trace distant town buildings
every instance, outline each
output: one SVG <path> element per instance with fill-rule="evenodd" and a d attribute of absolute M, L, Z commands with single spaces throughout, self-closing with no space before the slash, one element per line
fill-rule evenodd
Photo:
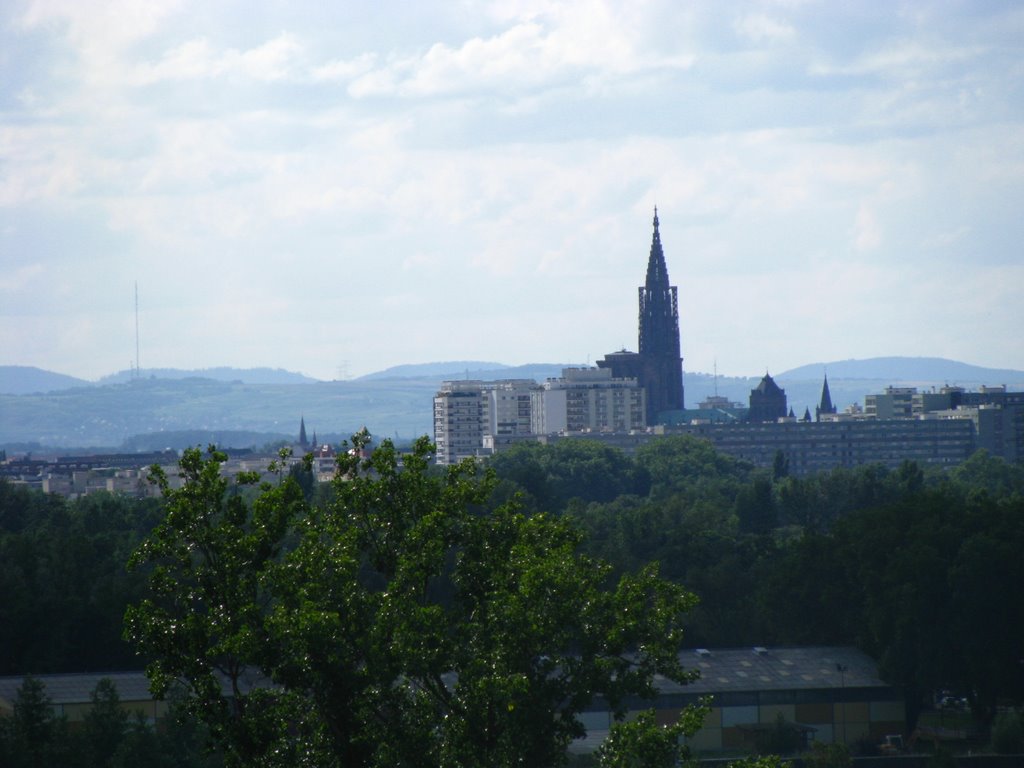
<path fill-rule="evenodd" d="M 646 394 L 635 378 L 615 379 L 611 370 L 598 368 L 566 368 L 561 377 L 548 379 L 542 384 L 529 380 L 505 380 L 486 382 L 474 380 L 444 382 L 434 398 L 434 434 L 438 464 L 453 464 L 463 459 L 488 455 L 504 447 L 540 434 L 561 433 L 628 432 L 646 427 L 645 409 Z"/>
<path fill-rule="evenodd" d="M 524 441 L 554 442 L 572 438 L 589 438 L 629 451 L 663 435 L 688 434 L 710 441 L 717 449 L 758 466 L 771 467 L 780 453 L 795 476 L 873 462 L 895 467 L 907 460 L 926 465 L 955 466 L 980 448 L 1012 462 L 1024 460 L 1024 392 L 1008 392 L 1005 387 L 982 387 L 976 392 L 947 386 L 929 391 L 891 386 L 840 413 L 834 404 L 826 375 L 813 419 L 808 408 L 799 420 L 788 405 L 785 391 L 767 372 L 750 394 L 747 405 L 714 394 L 692 409 L 685 409 L 677 291 L 670 283 L 655 210 L 645 284 L 639 288 L 638 352 L 623 350 L 607 354 L 594 368 L 565 368 L 560 376 L 540 383 L 530 379 L 444 381 L 433 399 L 433 424 L 437 463 L 444 465 L 489 455 Z M 0 461 L 0 476 L 71 497 L 99 491 L 140 495 L 157 493 L 148 479 L 148 466 L 160 464 L 174 485 L 177 481 L 177 454 L 124 454 L 46 459 L 17 458 Z M 327 482 L 335 473 L 335 449 L 308 437 L 303 415 L 293 455 L 312 454 L 315 478 Z M 273 457 L 236 451 L 225 466 L 226 474 L 254 470 L 264 473 Z"/>
<path fill-rule="evenodd" d="M 684 408 L 677 289 L 669 283 L 656 209 L 645 283 L 639 290 L 638 352 L 623 350 L 605 355 L 594 369 L 565 369 L 561 377 L 539 384 L 531 380 L 445 382 L 434 399 L 434 425 L 438 464 L 448 464 L 497 452 L 525 439 L 546 442 L 584 436 L 628 451 L 665 434 L 691 434 L 708 440 L 718 449 L 759 466 L 771 467 L 780 452 L 787 460 L 791 472 L 798 475 L 873 462 L 895 467 L 906 461 L 945 466 L 962 462 L 980 447 L 1013 462 L 1024 459 L 1024 393 L 1006 392 L 1005 387 L 983 387 L 978 393 L 947 386 L 936 392 L 918 392 L 916 388 L 887 387 L 883 393 L 867 395 L 863 409 L 856 405 L 840 413 L 833 402 L 826 375 L 813 420 L 808 408 L 799 420 L 788 405 L 785 391 L 767 372 L 750 394 L 747 406 L 713 395 L 689 411 Z"/>

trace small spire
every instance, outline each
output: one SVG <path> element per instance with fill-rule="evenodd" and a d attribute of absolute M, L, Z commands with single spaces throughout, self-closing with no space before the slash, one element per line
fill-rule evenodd
<path fill-rule="evenodd" d="M 658 213 L 655 205 L 653 224 L 653 233 L 645 283 L 645 287 L 649 289 L 668 289 L 669 281 L 662 245 L 660 239 Z"/>
<path fill-rule="evenodd" d="M 827 377 L 827 372 L 824 376 L 823 386 L 820 403 L 816 409 L 816 419 L 820 421 L 821 414 L 835 414 L 837 410 L 831 398 Z"/>

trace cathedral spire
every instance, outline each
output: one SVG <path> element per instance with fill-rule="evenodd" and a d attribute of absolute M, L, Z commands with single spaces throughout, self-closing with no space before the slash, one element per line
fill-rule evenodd
<path fill-rule="evenodd" d="M 660 238 L 657 208 L 655 207 L 654 212 L 652 241 L 647 269 L 645 285 L 647 289 L 666 289 L 670 286 L 665 259 Z"/>
<path fill-rule="evenodd" d="M 304 421 L 304 415 L 300 419 L 299 444 L 302 448 L 307 447 L 308 443 L 306 429 Z"/>

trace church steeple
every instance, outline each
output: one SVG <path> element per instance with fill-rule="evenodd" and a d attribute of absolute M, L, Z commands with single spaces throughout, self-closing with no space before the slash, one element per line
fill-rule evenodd
<path fill-rule="evenodd" d="M 837 410 L 832 401 L 827 378 L 827 374 L 825 374 L 824 379 L 820 403 L 816 410 L 816 420 L 819 421 L 822 414 L 835 414 Z"/>
<path fill-rule="evenodd" d="M 684 409 L 684 392 L 680 343 L 677 288 L 670 284 L 660 236 L 658 210 L 654 208 L 653 231 L 644 285 L 639 287 L 639 309 L 638 352 L 614 353 L 597 362 L 598 367 L 611 369 L 615 378 L 635 378 L 645 391 L 647 424 L 658 424 L 662 414 Z"/>
<path fill-rule="evenodd" d="M 645 373 L 642 381 L 648 395 L 648 421 L 654 423 L 659 412 L 682 409 L 684 405 L 680 343 L 677 287 L 670 285 L 664 253 L 660 237 L 658 212 L 654 208 L 653 231 L 646 275 L 645 285 L 639 288 L 639 319 L 638 352 L 645 360 Z"/>
<path fill-rule="evenodd" d="M 300 419 L 300 428 L 298 444 L 304 449 L 308 446 L 308 443 L 306 429 L 304 421 L 304 415 Z"/>
<path fill-rule="evenodd" d="M 660 239 L 658 214 L 656 206 L 654 212 L 652 241 L 646 275 L 645 288 L 650 289 L 656 289 L 663 290 L 669 288 L 669 281 L 665 259 Z"/>

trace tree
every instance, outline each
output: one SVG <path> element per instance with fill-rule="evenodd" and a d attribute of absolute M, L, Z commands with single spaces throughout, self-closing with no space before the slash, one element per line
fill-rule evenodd
<path fill-rule="evenodd" d="M 234 765 L 403 766 L 554 766 L 564 762 L 567 743 L 585 732 L 578 716 L 595 696 L 602 696 L 617 717 L 624 717 L 626 697 L 653 697 L 656 673 L 681 682 L 690 676 L 678 663 L 683 615 L 695 602 L 688 592 L 659 578 L 654 566 L 623 576 L 609 588 L 610 566 L 580 553 L 582 534 L 568 520 L 524 512 L 514 501 L 484 512 L 495 477 L 470 461 L 434 473 L 430 464 L 433 446 L 423 437 L 403 456 L 386 440 L 365 459 L 359 458 L 370 437 L 365 432 L 352 438 L 355 450 L 342 455 L 329 504 L 309 507 L 293 476 L 264 487 L 251 506 L 219 474 L 223 453 L 188 451 L 182 459 L 183 488 L 173 489 L 161 478 L 168 514 L 133 559 L 133 566 L 151 568 L 151 594 L 128 612 L 126 633 L 155 660 L 149 671 L 157 692 L 167 690 L 174 678 L 186 681 L 189 709 L 203 719 L 226 748 L 226 760 Z"/>
<path fill-rule="evenodd" d="M 44 684 L 37 678 L 27 675 L 18 689 L 13 706 L 13 712 L 8 722 L 3 723 L 3 743 L 0 747 L 0 756 L 5 757 L 5 764 L 15 768 L 42 768 L 55 764 L 66 739 L 65 722 L 55 717 L 50 699 L 46 693 Z"/>
<path fill-rule="evenodd" d="M 250 509 L 237 486 L 229 488 L 219 469 L 227 457 L 212 446 L 205 462 L 199 449 L 186 450 L 179 464 L 184 487 L 174 490 L 159 466 L 151 469 L 166 501 L 166 516 L 129 560 L 130 569 L 150 565 L 149 596 L 127 609 L 125 636 L 154 660 L 147 669 L 155 695 L 164 696 L 176 681 L 185 680 L 189 688 L 188 711 L 208 724 L 214 736 L 233 745 L 232 755 L 239 763 L 256 762 L 284 738 L 288 722 L 272 708 L 286 706 L 273 688 L 251 690 L 250 670 L 270 667 L 265 655 L 271 652 L 262 580 L 282 551 L 282 543 L 289 521 L 305 507 L 301 489 L 292 478 L 274 487 L 268 486 Z M 239 486 L 252 485 L 257 479 L 253 473 L 238 476 Z"/>
<path fill-rule="evenodd" d="M 735 506 L 740 532 L 762 535 L 770 534 L 778 524 L 778 515 L 772 493 L 772 487 L 770 481 L 764 477 L 758 477 L 748 486 L 742 488 L 736 498 Z"/>
<path fill-rule="evenodd" d="M 129 719 L 128 712 L 121 708 L 119 695 L 113 682 L 107 678 L 101 678 L 91 695 L 92 706 L 85 716 L 83 725 L 84 729 L 84 737 L 90 757 L 89 765 L 102 766 L 109 764 L 128 731 Z"/>
<path fill-rule="evenodd" d="M 600 768 L 673 768 L 690 759 L 690 753 L 684 739 L 694 736 L 701 727 L 709 708 L 705 704 L 698 707 L 687 707 L 676 722 L 659 727 L 656 721 L 656 714 L 653 709 L 640 712 L 633 720 L 614 724 L 608 737 L 598 749 L 597 754 Z"/>

